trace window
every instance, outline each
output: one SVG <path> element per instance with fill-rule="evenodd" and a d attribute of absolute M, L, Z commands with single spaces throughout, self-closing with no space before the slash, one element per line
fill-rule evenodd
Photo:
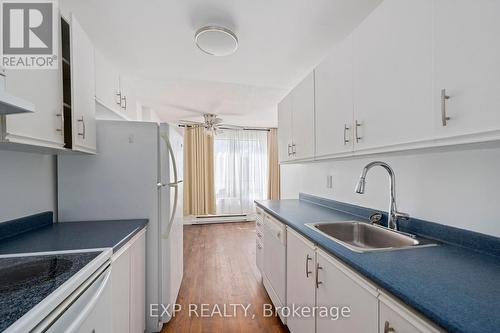
<path fill-rule="evenodd" d="M 218 214 L 245 214 L 254 212 L 254 200 L 261 200 L 267 198 L 267 180 L 268 175 L 267 150 L 267 131 L 251 130 L 225 130 L 216 135 L 214 140 L 216 209 Z"/>

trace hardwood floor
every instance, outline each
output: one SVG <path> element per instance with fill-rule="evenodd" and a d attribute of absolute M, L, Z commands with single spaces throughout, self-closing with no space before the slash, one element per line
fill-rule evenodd
<path fill-rule="evenodd" d="M 251 222 L 240 223 L 213 224 L 185 226 L 184 231 L 184 277 L 177 302 L 182 306 L 182 310 L 163 328 L 162 333 L 196 333 L 200 332 L 229 333 L 247 332 L 258 333 L 270 333 L 289 332 L 277 317 L 263 317 L 263 304 L 272 304 L 262 284 L 261 276 L 255 264 L 255 223 Z M 242 304 L 250 307 L 246 317 L 243 309 L 240 305 L 234 317 L 232 304 Z M 207 304 L 208 314 L 215 311 L 215 315 L 211 317 L 202 317 L 201 304 Z M 225 304 L 228 310 L 220 316 L 216 309 L 216 305 L 222 311 Z M 190 304 L 193 311 L 189 312 Z M 195 313 L 194 306 L 198 307 Z"/>

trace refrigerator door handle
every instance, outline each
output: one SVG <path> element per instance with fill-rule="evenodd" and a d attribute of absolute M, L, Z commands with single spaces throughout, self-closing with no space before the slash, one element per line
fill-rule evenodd
<path fill-rule="evenodd" d="M 161 236 L 165 239 L 168 238 L 174 221 L 178 202 L 178 186 L 183 180 L 178 180 L 177 171 L 177 166 L 174 153 L 169 139 L 167 135 L 161 135 L 166 144 L 170 157 L 171 157 L 174 181 L 170 183 L 164 184 L 158 183 L 162 186 L 168 186 L 174 189 L 174 201 L 172 209 L 171 217 L 170 217 L 166 232 Z"/>
<path fill-rule="evenodd" d="M 180 180 L 176 182 L 166 183 L 157 183 L 157 187 L 167 187 L 165 186 L 172 187 L 176 187 L 181 183 L 184 181 Z"/>

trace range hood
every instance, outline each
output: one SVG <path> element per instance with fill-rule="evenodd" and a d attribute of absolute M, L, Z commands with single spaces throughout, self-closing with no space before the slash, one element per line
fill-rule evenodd
<path fill-rule="evenodd" d="M 34 112 L 35 108 L 34 104 L 20 98 L 13 96 L 9 94 L 5 91 L 5 70 L 2 68 L 0 68 L 0 116 L 5 115 L 11 114 L 26 113 Z"/>

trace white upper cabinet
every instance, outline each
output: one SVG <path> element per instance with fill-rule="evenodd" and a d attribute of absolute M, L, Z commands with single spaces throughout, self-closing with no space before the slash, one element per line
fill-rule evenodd
<path fill-rule="evenodd" d="M 328 316 L 317 316 L 316 325 L 316 333 L 349 332 L 378 333 L 378 302 L 377 297 L 378 293 L 375 287 L 368 283 L 338 261 L 322 251 L 317 251 L 317 275 L 318 285 L 316 297 L 317 297 L 317 306 L 330 308 L 334 306 L 341 308 L 347 305 L 350 309 L 350 313 L 348 318 L 339 318 L 335 320 Z"/>
<path fill-rule="evenodd" d="M 500 46 L 498 40 L 500 33 L 500 1 L 494 0 L 435 0 L 433 4 L 434 28 L 434 80 L 433 95 L 435 115 L 435 124 L 438 129 L 437 136 L 441 137 L 462 135 L 485 132 L 494 130 L 498 132 L 500 128 Z M 445 113 L 450 119 L 446 121 L 446 126 L 442 125 L 441 92 L 443 88 L 450 98 L 445 101 Z"/>
<path fill-rule="evenodd" d="M 289 308 L 296 307 L 309 307 L 311 308 L 315 306 L 315 294 L 316 290 L 315 281 L 315 267 L 316 261 L 315 246 L 310 242 L 289 228 L 287 228 L 287 295 L 286 297 Z M 315 316 L 306 316 L 302 317 L 296 316 L 289 316 L 287 320 L 287 325 L 291 333 L 314 333 L 315 329 Z"/>
<path fill-rule="evenodd" d="M 107 108 L 119 113 L 121 110 L 120 76 L 118 68 L 114 66 L 114 64 L 104 57 L 100 51 L 96 49 L 95 52 L 95 79 L 96 99 Z"/>
<path fill-rule="evenodd" d="M 72 106 L 73 128 L 73 150 L 89 153 L 95 153 L 96 149 L 96 132 L 95 109 L 95 77 L 94 48 L 92 43 L 87 35 L 74 16 L 72 16 L 71 23 L 71 66 Z"/>
<path fill-rule="evenodd" d="M 354 65 L 354 132 L 355 150 L 386 147 L 429 139 L 432 139 L 434 128 L 433 122 L 435 118 L 432 109 L 432 0 L 385 0 L 369 15 L 353 33 Z"/>
<path fill-rule="evenodd" d="M 291 94 L 288 94 L 278 105 L 278 146 L 279 158 L 280 162 L 284 162 L 290 160 L 292 157 L 291 149 L 292 139 L 292 119 L 291 98 Z"/>
<path fill-rule="evenodd" d="M 352 128 L 353 120 L 353 96 L 352 91 L 353 79 L 352 56 L 353 58 L 352 41 L 352 36 L 348 36 L 345 40 L 336 45 L 328 56 L 315 70 L 315 116 L 316 156 L 320 157 L 342 153 L 351 152 L 353 148 Z"/>
<path fill-rule="evenodd" d="M 283 162 L 297 159 L 299 160 L 310 159 L 314 157 L 315 148 L 314 143 L 314 125 L 314 72 L 310 72 L 278 105 L 278 145 L 280 162 Z"/>
<path fill-rule="evenodd" d="M 13 142 L 31 145 L 60 149 L 64 147 L 62 110 L 61 63 L 59 63 L 59 69 L 50 70 L 42 69 L 38 69 L 6 70 L 6 91 L 11 95 L 27 100 L 35 105 L 35 112 L 31 113 L 11 115 L 6 116 L 6 140 Z M 59 31 L 59 21 L 57 18 L 57 31 Z"/>
<path fill-rule="evenodd" d="M 293 136 L 292 151 L 294 159 L 306 159 L 314 157 L 314 75 L 314 71 L 304 78 L 302 82 L 292 91 L 292 132 Z"/>
<path fill-rule="evenodd" d="M 134 120 L 138 119 L 137 108 L 137 99 L 136 94 L 132 80 L 120 74 L 120 85 L 121 101 L 120 105 L 122 112 L 125 116 L 125 117 L 129 119 Z"/>

